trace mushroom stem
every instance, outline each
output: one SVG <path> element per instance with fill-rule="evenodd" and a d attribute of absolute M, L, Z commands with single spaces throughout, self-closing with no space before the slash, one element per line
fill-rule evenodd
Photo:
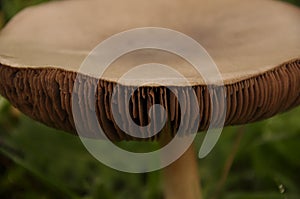
<path fill-rule="evenodd" d="M 201 195 L 200 180 L 198 172 L 197 162 L 195 154 L 194 146 L 192 145 L 180 158 L 171 164 L 167 167 L 163 169 L 164 185 L 164 189 L 165 199 L 201 199 L 202 197 Z"/>

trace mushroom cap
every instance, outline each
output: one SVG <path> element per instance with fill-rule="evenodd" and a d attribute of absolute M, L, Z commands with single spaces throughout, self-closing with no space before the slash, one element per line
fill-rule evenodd
<path fill-rule="evenodd" d="M 206 83 L 186 61 L 170 53 L 147 50 L 129 53 L 113 63 L 99 80 L 96 97 L 96 110 L 99 122 L 110 140 L 130 140 L 135 139 L 119 128 L 112 115 L 111 104 L 112 89 L 116 87 L 122 88 L 122 92 L 131 92 L 134 87 L 143 84 L 129 99 L 122 99 L 122 93 L 116 102 L 121 112 L 126 100 L 130 101 L 130 113 L 133 120 L 139 125 L 149 124 L 148 109 L 155 103 L 161 104 L 168 112 L 172 135 L 175 134 L 180 122 L 180 116 L 192 108 L 186 99 L 186 105 L 179 105 L 171 91 L 162 86 L 147 83 L 143 76 L 126 79 L 121 86 L 117 80 L 125 73 L 139 64 L 156 61 L 171 66 L 190 81 L 198 99 L 200 119 L 198 130 L 206 130 L 211 122 L 211 111 L 220 111 L 219 118 L 214 118 L 217 122 L 225 113 L 225 125 L 245 124 L 267 118 L 296 106 L 300 104 L 300 25 L 300 9 L 282 2 L 263 0 L 244 1 L 236 0 L 215 0 L 211 1 L 199 0 L 180 1 L 162 0 L 144 1 L 136 0 L 124 1 L 94 0 L 86 1 L 74 0 L 48 3 L 26 9 L 10 21 L 0 34 L 0 93 L 8 99 L 15 106 L 29 116 L 50 126 L 70 132 L 76 133 L 72 109 L 72 92 L 81 93 L 92 93 L 94 88 L 90 86 L 95 79 L 92 74 L 84 74 L 78 73 L 81 64 L 95 46 L 112 35 L 134 28 L 147 27 L 161 27 L 176 30 L 189 36 L 201 44 L 208 52 L 220 70 L 225 85 L 227 112 L 222 112 L 224 104 L 218 102 L 218 96 L 214 95 L 211 101 Z M 178 79 L 151 76 L 152 81 L 171 86 L 186 98 L 190 86 Z M 82 85 L 73 86 L 77 75 L 80 75 Z M 126 126 L 131 118 L 124 117 L 123 125 Z M 89 109 L 90 104 L 85 104 L 81 110 Z M 160 133 L 148 139 L 159 139 Z M 85 124 L 88 132 L 90 124 Z"/>

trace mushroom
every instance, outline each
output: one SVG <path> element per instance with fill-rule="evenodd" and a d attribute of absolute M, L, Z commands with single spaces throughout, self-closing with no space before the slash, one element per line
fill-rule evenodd
<path fill-rule="evenodd" d="M 48 3 L 26 9 L 10 21 L 0 34 L 0 93 L 16 107 L 28 116 L 49 126 L 77 134 L 72 108 L 72 93 L 75 88 L 77 93 L 90 94 L 94 88 L 89 87 L 89 74 L 78 73 L 79 67 L 91 50 L 99 43 L 110 36 L 133 28 L 148 27 L 164 27 L 184 33 L 203 45 L 218 66 L 222 76 L 226 93 L 227 110 L 225 116 L 225 125 L 234 125 L 245 124 L 268 118 L 276 114 L 290 109 L 300 104 L 300 25 L 300 9 L 288 4 L 276 1 L 259 0 L 245 1 L 232 0 L 224 1 L 219 0 L 209 1 L 202 0 L 176 1 L 163 0 L 143 1 L 138 0 L 124 1 L 95 0 L 87 1 L 72 0 Z M 111 96 L 114 87 L 122 87 L 123 91 L 130 92 L 133 86 L 139 81 L 143 82 L 143 79 L 130 79 L 122 85 L 118 85 L 117 79 L 138 64 L 152 60 L 165 62 L 185 76 L 193 79 L 192 87 L 195 91 L 199 104 L 199 131 L 205 130 L 209 127 L 211 111 L 222 111 L 222 104 L 212 103 L 209 96 L 208 87 L 183 60 L 169 53 L 147 50 L 143 52 L 132 52 L 113 63 L 98 83 L 95 107 L 99 122 L 107 137 L 112 141 L 129 140 L 139 140 L 123 131 L 112 117 Z M 180 121 L 179 117 L 194 108 L 186 105 L 184 111 L 180 110 L 174 95 L 163 87 L 155 84 L 145 84 L 136 90 L 130 98 L 130 115 L 137 124 L 142 125 L 149 123 L 148 110 L 154 103 L 162 104 L 168 115 L 168 124 L 159 133 L 145 139 L 151 141 L 168 142 L 175 134 Z M 191 146 L 182 157 L 164 169 L 166 198 L 201 198 L 196 159 Z M 164 83 L 178 90 L 183 95 L 187 86 L 178 79 L 165 79 Z M 82 85 L 73 86 L 78 74 L 82 79 Z M 89 124 L 84 124 L 89 138 L 94 129 L 89 129 Z M 117 107 L 125 106 L 123 98 L 116 101 Z M 85 103 L 81 111 L 86 111 L 90 105 Z M 124 127 L 128 118 L 123 118 Z M 154 82 L 158 79 L 154 77 Z"/>

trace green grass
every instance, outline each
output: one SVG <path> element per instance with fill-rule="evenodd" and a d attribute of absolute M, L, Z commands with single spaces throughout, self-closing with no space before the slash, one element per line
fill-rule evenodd
<path fill-rule="evenodd" d="M 14 113 L 7 103 L 2 101 L 0 119 L 0 177 L 0 198 L 11 198 L 21 196 L 25 198 L 54 198 L 58 196 L 66 198 L 145 198 L 162 198 L 160 171 L 146 174 L 131 174 L 119 172 L 106 167 L 94 159 L 86 150 L 77 137 L 49 128 L 22 115 L 15 118 Z M 300 167 L 299 145 L 300 141 L 300 125 L 299 121 L 300 107 L 292 111 L 262 122 L 246 126 L 239 148 L 227 180 L 221 192 L 221 198 L 298 198 L 300 194 L 299 183 L 300 175 L 298 171 Z M 237 133 L 237 127 L 226 127 L 218 144 L 209 156 L 199 161 L 199 168 L 202 178 L 205 197 L 213 196 L 226 161 L 231 152 Z M 204 136 L 200 134 L 196 140 L 197 147 Z M 280 193 L 279 186 L 283 186 L 284 192 Z"/>
<path fill-rule="evenodd" d="M 119 172 L 102 165 L 89 154 L 77 137 L 47 127 L 30 119 L 14 110 L 7 101 L 0 97 L 0 199 L 13 198 L 100 198 L 110 199 L 133 198 L 159 199 L 163 198 L 162 193 L 161 175 L 159 171 L 145 174 L 131 174 Z M 219 191 L 218 198 L 229 199 L 300 199 L 300 121 L 300 107 L 289 112 L 259 123 L 247 125 L 244 130 L 239 146 L 227 179 Z M 202 186 L 205 198 L 210 198 L 215 195 L 217 186 L 223 173 L 224 165 L 228 162 L 228 158 L 232 153 L 232 146 L 237 144 L 236 140 L 238 127 L 226 127 L 217 145 L 209 156 L 204 159 L 198 160 Z M 26 6 L 42 2 L 44 0 L 1 0 L 0 5 L 0 26 L 6 22 L 19 11 Z M 199 134 L 196 139 L 196 145 L 198 149 L 204 134 Z M 300 5 L 300 0 L 288 1 Z M 136 143 L 126 143 L 132 147 Z"/>

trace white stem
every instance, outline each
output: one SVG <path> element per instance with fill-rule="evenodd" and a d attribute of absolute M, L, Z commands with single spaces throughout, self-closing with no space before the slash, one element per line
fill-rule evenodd
<path fill-rule="evenodd" d="M 201 195 L 200 180 L 198 172 L 197 162 L 193 145 L 179 158 L 179 159 L 167 167 L 163 169 L 165 199 L 201 199 L 202 197 Z"/>

